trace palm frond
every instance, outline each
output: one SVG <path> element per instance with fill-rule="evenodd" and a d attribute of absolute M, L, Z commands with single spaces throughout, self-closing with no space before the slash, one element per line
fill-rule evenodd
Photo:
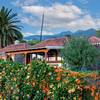
<path fill-rule="evenodd" d="M 18 20 L 17 15 L 17 13 L 12 13 L 12 9 L 8 10 L 10 9 L 3 7 L 0 9 L 0 35 L 4 37 L 5 38 L 3 44 L 4 42 L 3 46 L 5 46 L 10 43 L 12 43 L 16 40 L 19 40 L 23 38 L 23 36 L 21 32 L 19 31 L 21 31 L 21 27 L 16 24 L 20 22 L 20 20 Z"/>

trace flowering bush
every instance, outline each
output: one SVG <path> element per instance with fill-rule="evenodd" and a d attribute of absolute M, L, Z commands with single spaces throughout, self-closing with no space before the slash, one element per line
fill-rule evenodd
<path fill-rule="evenodd" d="M 11 62 L 7 61 L 9 62 L 1 61 L 0 62 L 0 95 L 2 95 L 2 97 L 6 97 L 8 99 L 13 98 L 11 99 L 15 99 L 16 96 L 16 98 L 19 97 L 19 98 L 22 97 L 22 90 L 21 90 L 24 83 L 24 80 L 27 74 L 26 71 L 26 67 L 25 66 L 18 63 Z"/>
<path fill-rule="evenodd" d="M 38 61 L 34 61 L 27 65 L 27 66 L 16 63 L 11 62 L 7 62 L 1 61 L 0 64 L 0 95 L 1 99 L 5 99 L 4 98 L 11 100 L 11 99 L 16 100 L 20 99 L 23 100 L 45 100 L 67 100 L 65 99 L 72 100 L 99 100 L 100 98 L 100 82 L 99 77 L 100 79 L 100 72 L 99 74 L 93 73 L 85 74 L 87 73 L 72 72 L 74 71 L 67 70 L 63 68 L 53 67 L 51 67 L 44 62 Z"/>

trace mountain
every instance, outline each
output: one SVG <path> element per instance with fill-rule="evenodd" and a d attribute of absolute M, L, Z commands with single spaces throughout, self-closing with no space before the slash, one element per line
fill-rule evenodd
<path fill-rule="evenodd" d="M 95 35 L 96 31 L 95 29 L 90 29 L 86 30 L 79 30 L 75 32 L 68 31 L 64 31 L 60 33 L 52 35 L 44 35 L 42 36 L 42 40 L 53 38 L 61 37 L 69 35 L 76 36 L 83 36 L 88 37 L 94 35 Z M 40 39 L 40 35 L 34 35 L 30 36 L 24 37 L 25 40 L 39 40 Z"/>
<path fill-rule="evenodd" d="M 95 29 L 90 29 L 86 30 L 79 30 L 74 33 L 76 37 L 77 36 L 82 36 L 80 35 L 84 36 L 88 36 L 87 37 L 94 35 L 95 35 L 96 31 Z"/>

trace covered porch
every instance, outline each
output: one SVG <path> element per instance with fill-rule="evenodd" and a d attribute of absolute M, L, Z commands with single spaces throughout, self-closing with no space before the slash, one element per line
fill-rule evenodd
<path fill-rule="evenodd" d="M 61 61 L 62 61 L 60 53 L 60 51 L 63 47 L 66 41 L 68 41 L 66 37 L 61 37 L 63 38 L 56 38 L 45 40 L 32 46 L 26 43 L 13 44 L 1 49 L 0 48 L 0 53 L 4 53 L 4 56 L 2 58 L 6 60 L 7 59 L 11 59 L 9 60 L 20 62 L 26 64 L 27 64 L 33 60 L 34 59 L 44 60 L 46 62 L 51 65 L 61 65 Z M 1 54 L 0 56 L 1 58 Z"/>
<path fill-rule="evenodd" d="M 25 51 L 24 49 L 24 51 L 10 52 L 6 53 L 6 55 L 7 55 L 5 59 L 11 58 L 13 61 L 20 62 L 26 64 L 27 64 L 33 60 L 36 59 L 41 60 L 47 62 L 47 63 L 53 65 L 51 64 L 56 65 L 57 65 L 61 63 L 60 50 L 54 49 L 38 49 L 40 50 L 36 49 L 38 50 L 29 50 Z M 18 60 L 21 59 L 20 61 Z M 19 59 L 18 57 L 19 55 Z"/>

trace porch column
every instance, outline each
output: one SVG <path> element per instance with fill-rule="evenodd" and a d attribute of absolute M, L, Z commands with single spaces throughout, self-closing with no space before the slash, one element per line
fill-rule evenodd
<path fill-rule="evenodd" d="M 30 63 L 32 60 L 32 54 L 30 54 Z"/>
<path fill-rule="evenodd" d="M 14 62 L 15 60 L 15 54 L 11 54 L 11 57 Z"/>
<path fill-rule="evenodd" d="M 48 53 L 47 55 L 48 51 L 45 51 L 45 61 L 49 60 L 47 59 L 48 57 Z"/>
<path fill-rule="evenodd" d="M 36 54 L 36 60 L 37 58 L 37 52 Z"/>
<path fill-rule="evenodd" d="M 27 53 L 24 53 L 24 62 L 26 66 L 27 63 Z"/>
<path fill-rule="evenodd" d="M 56 50 L 56 54 L 55 57 L 56 55 L 55 60 L 58 61 L 58 52 Z"/>
<path fill-rule="evenodd" d="M 27 54 L 27 63 L 30 63 L 32 59 L 32 55 L 31 54 Z"/>

